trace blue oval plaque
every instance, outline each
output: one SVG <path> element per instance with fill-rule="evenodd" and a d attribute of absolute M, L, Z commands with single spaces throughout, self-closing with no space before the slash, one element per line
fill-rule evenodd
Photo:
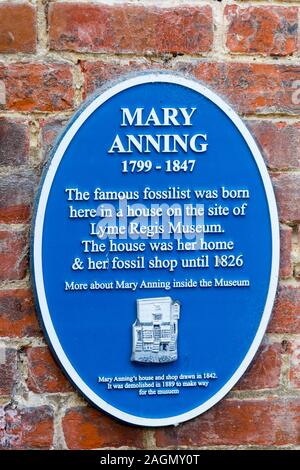
<path fill-rule="evenodd" d="M 127 78 L 101 91 L 76 114 L 58 141 L 41 187 L 35 217 L 32 266 L 37 300 L 43 325 L 51 347 L 64 370 L 72 381 L 92 403 L 114 416 L 130 423 L 151 426 L 175 424 L 194 417 L 210 408 L 228 392 L 245 371 L 257 350 L 268 323 L 277 286 L 279 247 L 277 210 L 271 183 L 260 152 L 243 122 L 221 98 L 197 82 L 179 75 L 157 72 Z"/>

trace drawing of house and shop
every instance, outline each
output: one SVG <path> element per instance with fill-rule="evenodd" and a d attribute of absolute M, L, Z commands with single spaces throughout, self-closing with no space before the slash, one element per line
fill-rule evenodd
<path fill-rule="evenodd" d="M 178 326 L 178 322 L 180 315 L 180 302 L 171 300 L 171 297 L 156 297 L 158 298 L 137 299 L 137 318 L 132 328 L 132 339 L 133 343 L 131 360 L 136 362 L 155 363 L 161 363 L 172 362 L 176 360 L 178 356 L 177 348 Z"/>

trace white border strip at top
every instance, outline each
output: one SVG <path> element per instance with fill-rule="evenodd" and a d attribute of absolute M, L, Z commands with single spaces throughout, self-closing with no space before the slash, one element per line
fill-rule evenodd
<path fill-rule="evenodd" d="M 254 356 L 261 342 L 271 314 L 277 286 L 279 265 L 279 226 L 276 203 L 271 182 L 261 154 L 252 136 L 238 115 L 219 97 L 213 92 L 194 80 L 183 77 L 161 72 L 163 73 L 147 73 L 127 79 L 113 86 L 94 99 L 79 115 L 65 134 L 57 148 L 46 174 L 39 198 L 34 228 L 33 265 L 36 290 L 41 313 L 45 328 L 53 348 L 63 367 L 71 379 L 87 398 L 100 408 L 118 418 L 132 424 L 148 426 L 166 426 L 186 421 L 206 411 L 226 395 L 246 370 Z M 57 169 L 66 150 L 76 133 L 81 126 L 96 109 L 116 94 L 137 85 L 155 82 L 160 82 L 177 84 L 193 90 L 203 95 L 217 105 L 231 120 L 239 130 L 247 143 L 254 157 L 264 184 L 268 202 L 272 234 L 272 263 L 268 295 L 260 324 L 254 339 L 242 363 L 226 384 L 212 397 L 201 405 L 189 411 L 179 415 L 166 418 L 156 419 L 140 417 L 120 411 L 99 397 L 81 378 L 68 359 L 60 343 L 52 322 L 47 303 L 43 278 L 42 253 L 42 241 L 44 218 L 48 197 Z"/>

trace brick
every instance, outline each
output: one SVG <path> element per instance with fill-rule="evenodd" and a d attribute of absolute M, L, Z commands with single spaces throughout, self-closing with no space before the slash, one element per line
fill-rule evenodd
<path fill-rule="evenodd" d="M 28 238 L 26 230 L 12 231 L 4 230 L 0 230 L 0 281 L 23 279 L 26 275 L 28 264 Z"/>
<path fill-rule="evenodd" d="M 15 337 L 40 336 L 41 333 L 34 306 L 33 296 L 29 289 L 0 290 L 0 336 L 13 338 Z"/>
<path fill-rule="evenodd" d="M 300 67 L 284 65 L 245 63 L 200 62 L 196 67 L 192 64 L 178 64 L 178 68 L 184 71 L 192 73 L 197 78 L 230 101 L 238 112 L 247 114 L 252 113 L 260 114 L 277 113 L 297 114 L 300 110 L 300 105 L 293 100 L 294 86 L 295 81 L 299 79 Z"/>
<path fill-rule="evenodd" d="M 300 100 L 294 98 L 296 81 L 299 80 L 300 67 L 288 65 L 246 63 L 239 63 L 209 62 L 205 60 L 200 62 L 176 62 L 176 71 L 194 76 L 204 84 L 220 95 L 240 113 L 245 114 L 252 114 L 283 113 L 292 115 L 300 113 Z M 152 66 L 150 62 L 139 62 L 132 60 L 128 64 L 108 63 L 99 60 L 94 62 L 85 61 L 81 63 L 85 84 L 85 92 L 90 93 L 109 79 L 116 78 L 122 74 L 134 71 L 142 71 Z M 172 71 L 171 65 L 164 65 L 159 68 Z"/>
<path fill-rule="evenodd" d="M 142 53 L 196 53 L 209 51 L 212 47 L 213 35 L 213 28 L 212 11 L 210 6 L 161 8 L 123 4 L 113 6 L 82 3 L 51 3 L 49 9 L 49 24 L 50 48 L 61 51 L 65 50 L 83 52 Z"/>
<path fill-rule="evenodd" d="M 296 222 L 300 221 L 300 194 L 299 190 L 300 184 L 300 174 L 285 173 L 273 175 L 272 179 L 279 211 L 279 216 L 282 221 Z"/>
<path fill-rule="evenodd" d="M 236 5 L 230 5 L 225 7 L 225 15 L 228 22 L 228 27 L 226 45 L 231 52 L 238 53 L 255 53 L 276 56 L 283 56 L 290 55 L 297 51 L 298 21 L 298 8 L 294 7 L 266 6 L 250 7 L 242 8 Z"/>
<path fill-rule="evenodd" d="M 251 390 L 274 389 L 280 385 L 280 379 L 282 363 L 282 347 L 280 343 L 276 343 L 270 344 L 266 341 L 259 349 L 255 358 L 243 376 L 234 388 L 237 390 Z"/>
<path fill-rule="evenodd" d="M 15 349 L 10 348 L 0 347 L 0 396 L 10 396 L 12 393 L 14 385 L 16 380 L 17 364 L 17 353 Z"/>
<path fill-rule="evenodd" d="M 0 67 L 0 80 L 3 80 L 6 88 L 6 103 L 0 107 L 6 109 L 20 111 L 62 111 L 72 108 L 74 93 L 72 75 L 70 66 L 66 64 L 52 63 L 14 63 L 5 65 L 1 62 Z"/>
<path fill-rule="evenodd" d="M 292 258 L 292 237 L 293 231 L 291 227 L 285 226 L 281 226 L 280 231 L 280 278 L 286 278 L 291 277 L 293 273 Z"/>
<path fill-rule="evenodd" d="M 4 409 L 0 409 L 0 449 L 21 449 L 25 450 L 30 449 L 37 449 L 39 450 L 48 449 L 52 446 L 54 430 L 53 421 L 53 410 L 48 406 L 40 406 L 36 407 L 33 407 L 17 409 L 8 408 Z"/>
<path fill-rule="evenodd" d="M 268 332 L 273 333 L 287 333 L 294 334 L 300 333 L 300 290 L 298 286 L 283 286 L 279 286 L 270 323 L 268 327 Z"/>
<path fill-rule="evenodd" d="M 58 135 L 62 130 L 64 125 L 66 124 L 66 121 L 62 119 L 54 119 L 46 120 L 44 119 L 40 121 L 41 131 L 41 146 L 43 154 L 45 161 L 48 158 Z"/>
<path fill-rule="evenodd" d="M 35 8 L 28 3 L 23 3 L 12 4 L 7 2 L 7 3 L 0 4 L 0 53 L 15 53 L 19 52 L 28 53 L 35 52 L 36 48 L 36 15 Z"/>
<path fill-rule="evenodd" d="M 300 389 L 300 339 L 298 338 L 292 342 L 290 349 L 290 367 L 289 376 L 290 386 L 293 388 Z"/>
<path fill-rule="evenodd" d="M 298 169 L 300 166 L 300 123 L 292 124 L 283 121 L 279 122 L 263 121 L 248 121 L 248 127 L 250 128 L 261 147 L 267 166 L 272 169 L 283 170 L 281 169 L 289 170 Z"/>
<path fill-rule="evenodd" d="M 25 122 L 4 117 L 0 117 L 0 166 L 9 165 L 13 165 L 18 166 L 26 163 L 29 155 L 29 127 Z"/>
<path fill-rule="evenodd" d="M 44 347 L 27 348 L 28 370 L 28 376 L 27 383 L 29 390 L 30 390 L 36 393 L 46 393 L 69 392 L 73 390 L 70 384 L 67 380 L 54 360 L 48 349 Z"/>
<path fill-rule="evenodd" d="M 143 434 L 141 429 L 124 424 L 122 424 L 114 419 L 107 416 L 98 411 L 88 407 L 77 407 L 69 409 L 63 419 L 63 428 L 66 444 L 69 449 L 75 449 L 79 450 L 92 449 L 107 447 L 114 448 L 126 446 L 126 447 L 143 448 Z"/>
<path fill-rule="evenodd" d="M 126 65 L 118 63 L 107 63 L 100 60 L 95 62 L 83 61 L 81 63 L 81 69 L 84 75 L 84 95 L 85 97 L 89 94 L 93 93 L 96 89 L 104 85 L 108 80 L 115 79 L 121 75 L 124 74 L 135 71 L 142 71 L 146 70 L 151 66 L 151 62 L 142 62 L 130 61 Z"/>
<path fill-rule="evenodd" d="M 299 444 L 299 425 L 300 399 L 284 399 L 268 398 L 262 400 L 258 399 L 232 400 L 225 399 L 196 419 L 175 427 L 162 428 L 156 431 L 156 442 L 158 447 L 195 446 L 232 445 L 256 445 L 265 446 Z"/>
<path fill-rule="evenodd" d="M 2 176 L 0 176 L 0 223 L 19 223 L 28 222 L 30 216 L 33 203 L 34 190 L 36 185 L 37 178 L 31 169 L 21 169 Z"/>

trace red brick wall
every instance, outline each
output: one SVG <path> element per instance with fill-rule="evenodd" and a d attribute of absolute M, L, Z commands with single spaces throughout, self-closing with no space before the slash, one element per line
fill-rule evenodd
<path fill-rule="evenodd" d="M 299 0 L 287 2 L 190 0 L 132 0 L 122 4 L 119 0 L 70 2 L 39 0 L 7 2 L 0 0 L 0 335 L 0 448 L 33 449 L 59 448 L 84 449 L 107 447 L 150 448 L 196 447 L 254 448 L 295 447 L 300 444 L 300 255 L 300 191 L 299 157 L 300 153 L 300 72 L 298 32 Z M 49 149 L 57 132 L 86 96 L 109 79 L 129 70 L 142 70 L 153 67 L 189 72 L 224 97 L 244 118 L 256 137 L 273 180 L 280 212 L 282 249 L 279 291 L 271 322 L 261 347 L 251 367 L 229 395 L 204 415 L 177 427 L 154 429 L 138 428 L 122 424 L 90 407 L 65 379 L 51 357 L 39 327 L 33 303 L 28 267 L 29 247 L 28 243 L 33 199 L 45 159 L 45 151 Z"/>

